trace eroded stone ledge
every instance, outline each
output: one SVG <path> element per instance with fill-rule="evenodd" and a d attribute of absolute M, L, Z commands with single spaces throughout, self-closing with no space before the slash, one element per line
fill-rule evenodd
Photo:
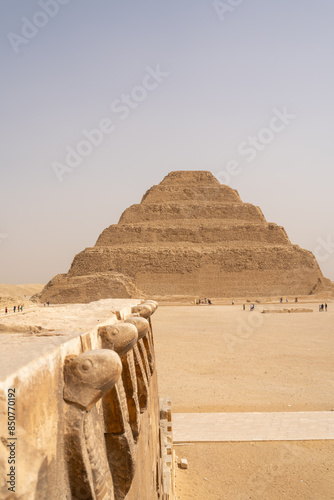
<path fill-rule="evenodd" d="M 0 497 L 4 499 L 51 499 L 145 500 L 162 498 L 173 499 L 174 490 L 166 475 L 166 449 L 164 436 L 168 433 L 168 450 L 172 450 L 171 432 L 163 419 L 161 425 L 151 317 L 158 305 L 153 300 L 142 303 L 133 300 L 120 308 L 111 310 L 107 320 L 102 313 L 101 301 L 95 304 L 80 305 L 81 314 L 71 316 L 64 306 L 63 314 L 68 314 L 68 332 L 54 328 L 61 314 L 61 308 L 57 311 L 58 319 L 47 323 L 50 331 L 43 336 L 39 335 L 10 334 L 1 336 L 3 362 L 0 371 L 0 417 L 1 421 L 0 458 Z M 7 401 L 9 389 L 15 389 L 15 406 L 16 426 L 15 430 L 16 446 L 15 466 L 16 470 L 15 495 L 9 490 L 5 479 L 9 467 L 8 460 Z M 79 324 L 82 331 L 89 324 L 87 331 L 75 332 L 75 326 Z M 91 328 L 92 316 L 95 320 L 95 326 Z M 42 315 L 48 316 L 46 309 Z"/>

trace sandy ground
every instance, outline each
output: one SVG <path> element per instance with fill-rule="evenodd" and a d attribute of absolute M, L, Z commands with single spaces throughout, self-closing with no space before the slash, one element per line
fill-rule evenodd
<path fill-rule="evenodd" d="M 199 443 L 192 445 L 174 447 L 179 458 L 187 458 L 189 465 L 187 470 L 177 469 L 176 484 L 177 498 L 181 500 L 195 499 L 200 500 L 218 499 L 225 500 L 332 500 L 334 496 L 334 479 L 333 474 L 334 452 L 334 441 L 294 441 L 290 442 L 219 443 Z"/>
<path fill-rule="evenodd" d="M 243 311 L 241 305 L 227 306 L 201 306 L 159 307 L 154 316 L 154 330 L 160 395 L 172 397 L 173 411 L 178 412 L 291 411 L 333 410 L 334 406 L 334 387 L 333 366 L 334 344 L 334 304 L 329 304 L 328 312 L 318 313 L 318 304 L 308 304 L 306 308 L 313 309 L 313 313 L 283 314 L 260 314 L 264 308 L 287 308 L 279 305 L 257 305 L 255 312 Z M 301 309 L 306 304 L 298 304 Z"/>
<path fill-rule="evenodd" d="M 29 300 L 32 295 L 40 292 L 44 287 L 46 285 L 40 284 L 32 284 L 16 285 L 0 284 L 0 311 L 3 312 L 4 307 L 12 308 L 12 306 L 20 304 L 24 304 L 26 306 L 33 303 Z"/>
<path fill-rule="evenodd" d="M 273 304 L 256 304 L 255 312 L 243 311 L 241 304 L 216 306 L 160 306 L 154 316 L 154 331 L 160 395 L 172 397 L 173 412 L 293 411 L 334 410 L 334 304 L 328 301 L 328 313 L 318 313 L 318 302 L 291 304 Z M 177 470 L 177 491 L 179 499 L 276 500 L 286 498 L 290 500 L 334 500 L 334 441 L 291 442 L 221 443 L 199 443 L 175 447 L 177 455 L 188 459 L 189 470 Z M 310 309 L 314 311 L 286 314 L 261 314 L 262 309 L 277 310 L 290 307 Z"/>

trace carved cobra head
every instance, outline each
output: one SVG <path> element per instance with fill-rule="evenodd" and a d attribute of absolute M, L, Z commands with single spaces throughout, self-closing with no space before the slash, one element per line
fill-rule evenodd
<path fill-rule="evenodd" d="M 154 310 L 152 311 L 155 312 L 158 306 L 158 302 L 157 302 L 153 300 L 145 300 L 145 302 L 141 305 L 147 305 L 152 306 L 150 307 Z"/>
<path fill-rule="evenodd" d="M 113 387 L 121 375 L 122 369 L 122 364 L 118 355 L 112 351 L 102 349 L 100 350 L 94 350 L 83 353 L 77 356 L 70 356 L 65 360 L 64 373 L 64 399 L 69 402 L 76 403 L 83 407 L 89 411 L 99 399 Z"/>
<path fill-rule="evenodd" d="M 145 318 L 149 318 L 152 314 L 154 312 L 153 307 L 152 305 L 146 304 L 142 304 L 137 306 L 132 307 L 132 313 L 139 313 L 140 316 Z"/>
<path fill-rule="evenodd" d="M 131 324 L 135 326 L 138 332 L 138 338 L 140 339 L 144 337 L 148 332 L 149 328 L 149 324 L 148 320 L 142 317 L 135 315 L 137 316 L 131 316 L 126 319 L 126 323 Z"/>
<path fill-rule="evenodd" d="M 105 349 L 110 349 L 115 351 L 121 358 L 130 350 L 134 347 L 138 340 L 138 333 L 136 327 L 128 323 L 116 323 L 116 324 L 99 328 L 99 333 L 102 343 L 102 347 Z"/>

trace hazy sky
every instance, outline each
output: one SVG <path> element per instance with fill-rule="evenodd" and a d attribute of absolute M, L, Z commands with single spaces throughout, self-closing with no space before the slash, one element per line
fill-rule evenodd
<path fill-rule="evenodd" d="M 221 0 L 116 1 L 108 0 L 12 0 L 0 3 L 1 88 L 0 267 L 0 283 L 44 283 L 56 274 L 67 272 L 74 255 L 86 247 L 93 246 L 102 229 L 115 222 L 129 205 L 139 202 L 145 191 L 172 170 L 210 170 L 223 182 L 236 188 L 244 201 L 260 206 L 268 221 L 284 226 L 292 242 L 317 254 L 324 274 L 334 280 L 333 174 L 334 4 L 333 0 Z"/>

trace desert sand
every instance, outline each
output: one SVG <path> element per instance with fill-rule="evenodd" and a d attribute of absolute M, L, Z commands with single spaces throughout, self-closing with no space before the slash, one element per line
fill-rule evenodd
<path fill-rule="evenodd" d="M 334 409 L 334 369 L 333 365 L 334 343 L 334 303 L 329 303 L 328 313 L 318 313 L 318 301 L 311 302 L 274 304 L 256 304 L 255 312 L 243 311 L 242 304 L 210 306 L 160 306 L 154 317 L 155 344 L 160 396 L 171 396 L 173 412 L 207 412 L 326 411 Z M 334 498 L 334 441 L 281 441 L 283 442 L 207 443 L 188 444 L 175 447 L 178 458 L 188 458 L 189 466 L 187 470 L 177 470 L 176 483 L 178 499 L 267 500 L 329 500 Z M 288 307 L 312 309 L 313 313 L 285 314 L 261 314 L 262 309 L 277 310 Z"/>
<path fill-rule="evenodd" d="M 21 304 L 30 305 L 34 303 L 30 301 L 30 297 L 37 293 L 40 293 L 45 286 L 41 284 L 26 284 L 18 285 L 0 284 L 0 308 L 1 310 L 7 307 L 11 307 L 15 305 Z"/>
<path fill-rule="evenodd" d="M 191 499 L 204 500 L 332 500 L 334 488 L 333 468 L 334 454 L 334 441 L 300 441 L 276 442 L 214 443 L 201 443 L 175 447 L 178 458 L 187 458 L 189 465 L 187 470 L 177 469 L 176 480 L 176 490 L 178 500 L 187 500 Z"/>

